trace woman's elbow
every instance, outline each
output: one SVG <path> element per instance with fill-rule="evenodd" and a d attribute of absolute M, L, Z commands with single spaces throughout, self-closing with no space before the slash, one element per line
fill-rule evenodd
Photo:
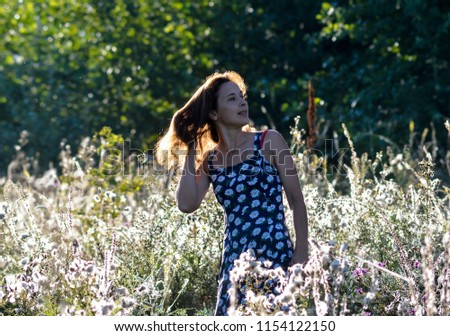
<path fill-rule="evenodd" d="M 177 204 L 178 209 L 182 212 L 185 213 L 191 213 L 197 210 L 198 206 L 191 205 L 179 202 Z"/>

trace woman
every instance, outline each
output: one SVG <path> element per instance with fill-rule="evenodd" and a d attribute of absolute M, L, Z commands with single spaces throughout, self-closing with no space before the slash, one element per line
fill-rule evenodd
<path fill-rule="evenodd" d="M 307 213 L 296 169 L 288 147 L 282 135 L 273 129 L 263 132 L 251 132 L 248 126 L 249 120 L 248 105 L 246 99 L 246 86 L 241 76 L 235 72 L 215 73 L 208 77 L 183 108 L 175 113 L 168 131 L 157 145 L 157 158 L 160 163 L 167 162 L 171 168 L 177 161 L 176 151 L 188 149 L 184 163 L 176 194 L 177 205 L 181 211 L 188 213 L 195 211 L 200 205 L 211 183 L 216 197 L 225 210 L 226 225 L 221 263 L 218 296 L 215 315 L 226 315 L 229 302 L 228 290 L 230 286 L 229 273 L 242 252 L 252 249 L 258 260 L 263 261 L 270 260 L 273 268 L 280 267 L 286 269 L 289 265 L 306 262 L 308 258 L 308 242 Z M 293 215 L 296 239 L 294 248 L 286 228 L 282 197 L 283 188 Z"/>

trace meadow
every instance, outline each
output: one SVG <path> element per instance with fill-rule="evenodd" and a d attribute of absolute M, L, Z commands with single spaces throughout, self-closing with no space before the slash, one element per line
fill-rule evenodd
<path fill-rule="evenodd" d="M 123 138 L 105 127 L 94 136 L 85 138 L 75 150 L 61 142 L 60 167 L 50 169 L 39 177 L 30 173 L 33 160 L 22 153 L 28 136 L 24 132 L 16 147 L 16 158 L 10 165 L 9 176 L 0 179 L 0 315 L 212 315 L 214 308 L 222 238 L 224 227 L 222 210 L 210 190 L 199 210 L 186 215 L 177 209 L 173 195 L 176 185 L 176 174 L 168 173 L 154 165 L 151 155 L 129 153 L 126 161 L 121 161 Z M 234 301 L 229 314 L 249 315 L 450 315 L 450 189 L 443 179 L 435 177 L 435 148 L 428 136 L 411 132 L 410 143 L 399 150 L 389 147 L 372 158 L 356 151 L 345 125 L 342 130 L 347 140 L 347 144 L 338 144 L 337 148 L 349 148 L 345 155 L 331 166 L 328 156 L 309 151 L 297 121 L 291 130 L 290 146 L 298 169 L 309 216 L 310 242 L 310 260 L 305 266 L 295 265 L 286 273 L 256 261 L 251 252 L 242 254 L 232 274 L 232 296 L 238 290 L 246 291 L 246 305 L 240 305 Z M 291 213 L 286 210 L 288 224 L 293 236 Z M 114 162 L 122 162 L 120 172 L 114 171 Z M 106 150 L 109 156 L 99 160 Z M 445 126 L 450 134 L 448 120 Z"/>

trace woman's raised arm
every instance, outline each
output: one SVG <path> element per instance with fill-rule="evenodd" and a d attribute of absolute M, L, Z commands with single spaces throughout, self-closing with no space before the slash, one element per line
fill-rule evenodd
<path fill-rule="evenodd" d="M 205 165 L 207 164 L 205 159 L 202 164 L 196 171 L 195 164 L 195 160 L 196 142 L 194 142 L 189 145 L 188 150 L 181 176 L 178 185 L 176 193 L 176 200 L 178 208 L 183 212 L 190 213 L 198 209 L 209 187 L 210 182 Z"/>

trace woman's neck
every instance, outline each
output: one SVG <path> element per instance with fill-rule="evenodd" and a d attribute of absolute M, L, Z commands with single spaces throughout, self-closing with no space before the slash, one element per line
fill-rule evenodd
<path fill-rule="evenodd" d="M 218 148 L 223 152 L 229 152 L 233 151 L 242 150 L 248 139 L 247 136 L 247 132 L 245 132 L 240 129 L 232 129 L 230 130 L 219 130 L 219 139 Z"/>

